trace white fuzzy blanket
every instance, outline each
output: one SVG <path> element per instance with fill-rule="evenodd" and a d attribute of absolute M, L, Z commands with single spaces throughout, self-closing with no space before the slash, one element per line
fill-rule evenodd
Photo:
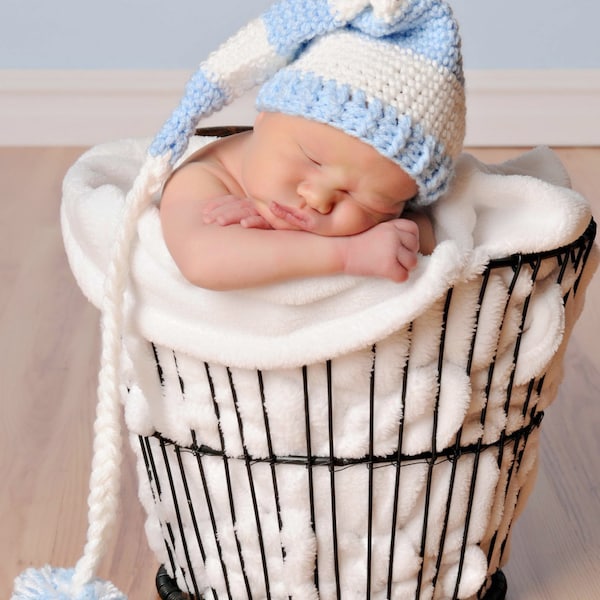
<path fill-rule="evenodd" d="M 311 455 L 327 456 L 332 445 L 337 458 L 362 458 L 372 446 L 374 456 L 413 455 L 469 444 L 491 444 L 477 459 L 468 452 L 453 463 L 441 458 L 433 466 L 416 459 L 402 464 L 393 567 L 394 599 L 420 599 L 452 598 L 458 571 L 462 570 L 458 598 L 471 598 L 508 556 L 508 533 L 530 490 L 537 461 L 537 430 L 530 420 L 554 399 L 561 376 L 561 360 L 569 333 L 583 305 L 585 287 L 598 262 L 595 247 L 575 297 L 569 292 L 583 265 L 563 270 L 555 258 L 543 262 L 532 284 L 532 269 L 526 264 L 514 280 L 512 268 L 494 271 L 487 280 L 485 298 L 480 308 L 481 273 L 489 260 L 517 253 L 549 251 L 574 241 L 585 229 L 591 217 L 587 202 L 571 189 L 562 165 L 551 151 L 542 147 L 500 166 L 485 165 L 468 155 L 461 156 L 452 190 L 435 205 L 433 217 L 439 244 L 403 285 L 381 280 L 340 276 L 297 281 L 239 292 L 214 292 L 192 287 L 183 280 L 162 241 L 157 205 L 151 206 L 140 220 L 127 299 L 129 319 L 125 339 L 126 418 L 139 459 L 140 497 L 148 513 L 147 532 L 149 543 L 183 589 L 193 590 L 192 571 L 201 590 L 212 587 L 226 598 L 229 584 L 234 598 L 246 596 L 245 585 L 251 585 L 254 598 L 265 598 L 263 568 L 245 461 L 236 459 L 246 451 L 254 458 L 269 457 L 263 403 L 269 420 L 272 451 L 276 456 L 306 455 L 305 370 L 310 410 Z M 312 528 L 305 466 L 276 465 L 281 522 L 274 504 L 273 474 L 267 462 L 252 466 L 273 598 L 335 599 L 331 517 L 331 480 L 327 466 L 314 472 L 315 529 Z M 100 307 L 110 250 L 127 192 L 143 160 L 146 141 L 132 140 L 94 147 L 75 164 L 65 178 L 62 223 L 65 246 L 75 276 L 88 299 Z M 339 568 L 343 598 L 365 598 L 368 470 L 362 465 L 336 471 Z M 371 599 L 385 599 L 391 533 L 389 517 L 395 490 L 395 466 L 374 469 Z M 198 443 L 227 452 L 234 489 L 236 527 L 232 523 L 222 458 L 203 457 L 205 482 L 199 475 L 197 457 L 156 446 L 151 485 L 137 436 L 150 436 L 156 431 L 184 447 L 192 444 L 192 430 Z M 187 469 L 187 491 L 178 479 L 168 487 L 167 462 L 175 473 Z M 498 445 L 498 440 L 532 425 L 532 433 Z M 475 481 L 468 532 L 464 522 L 470 488 Z M 444 305 L 449 287 L 454 288 L 447 321 L 443 327 Z M 243 581 L 236 543 L 241 546 L 249 582 Z M 369 432 L 369 396 L 373 392 L 374 430 Z M 202 534 L 203 549 L 182 540 L 195 540 L 196 529 Z M 205 484 L 213 497 L 213 514 L 208 514 Z M 223 577 L 219 550 L 230 574 L 228 584 Z M 319 571 L 319 594 L 314 585 L 315 560 Z M 330 430 L 328 401 L 332 397 L 334 413 Z M 324 360 L 330 360 L 331 380 L 328 384 Z M 207 140 L 194 139 L 189 152 Z M 422 534 L 427 506 L 427 536 Z M 446 537 L 438 566 L 442 534 Z M 262 369 L 261 386 L 255 369 Z M 243 420 L 243 437 L 236 410 Z"/>
<path fill-rule="evenodd" d="M 512 162 L 492 168 L 465 154 L 459 160 L 455 182 L 450 192 L 436 204 L 434 215 L 438 245 L 431 257 L 422 257 L 418 268 L 403 285 L 370 278 L 336 276 L 291 282 L 239 292 L 215 292 L 192 287 L 182 278 L 162 239 L 157 205 L 152 206 L 139 222 L 139 240 L 134 250 L 131 294 L 135 296 L 136 325 L 145 338 L 207 360 L 238 367 L 277 368 L 310 364 L 367 346 L 396 331 L 429 309 L 454 282 L 470 280 L 489 260 L 519 252 L 540 252 L 570 243 L 582 233 L 590 220 L 589 206 L 581 196 L 568 188 L 568 177 L 556 156 L 548 149 L 540 148 Z M 144 158 L 146 140 L 132 140 L 96 146 L 79 159 L 65 177 L 62 210 L 63 236 L 71 267 L 84 293 L 97 306 L 101 306 L 104 278 L 124 199 Z M 189 151 L 194 150 L 207 139 L 193 139 Z"/>

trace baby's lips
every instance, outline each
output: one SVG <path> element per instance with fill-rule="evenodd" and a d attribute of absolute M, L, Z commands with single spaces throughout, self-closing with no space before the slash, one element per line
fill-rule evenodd
<path fill-rule="evenodd" d="M 283 205 L 273 201 L 269 207 L 272 213 L 277 217 L 289 223 L 302 230 L 309 230 L 313 227 L 314 223 L 313 221 L 307 213 L 301 209 L 291 206 Z"/>

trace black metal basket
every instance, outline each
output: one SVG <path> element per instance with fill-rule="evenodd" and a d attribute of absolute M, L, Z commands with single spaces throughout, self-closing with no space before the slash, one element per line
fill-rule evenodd
<path fill-rule="evenodd" d="M 284 561 L 292 551 L 288 541 L 274 549 L 262 534 L 268 519 L 282 532 L 280 497 L 282 469 L 295 469 L 304 476 L 312 527 L 318 541 L 316 552 L 325 552 L 332 557 L 334 578 L 327 597 L 343 600 L 341 563 L 345 560 L 340 540 L 344 525 L 339 511 L 340 477 L 349 470 L 363 470 L 368 485 L 359 491 L 364 497 L 361 506 L 366 506 L 366 558 L 363 568 L 365 598 L 370 599 L 377 543 L 372 535 L 377 494 L 373 481 L 378 469 L 387 469 L 395 483 L 394 500 L 389 520 L 387 580 L 378 598 L 394 598 L 394 551 L 400 483 L 407 465 L 424 464 L 427 472 L 421 529 L 421 567 L 416 575 L 414 599 L 422 598 L 426 565 L 432 591 L 443 576 L 443 560 L 457 472 L 467 466 L 471 470 L 469 492 L 464 515 L 463 539 L 452 591 L 429 597 L 458 598 L 478 475 L 478 462 L 492 453 L 499 467 L 506 465 L 506 476 L 497 489 L 501 504 L 520 491 L 512 489 L 528 451 L 535 452 L 535 437 L 544 414 L 537 403 L 545 383 L 545 375 L 530 380 L 525 397 L 519 396 L 518 402 L 512 398 L 512 380 L 508 386 L 503 409 L 506 415 L 517 409 L 521 419 L 519 428 L 506 427 L 492 440 L 484 436 L 489 405 L 485 401 L 477 414 L 482 434 L 464 441 L 461 429 L 450 446 L 437 448 L 438 411 L 432 413 L 432 441 L 430 451 L 408 454 L 403 447 L 404 425 L 402 418 L 397 425 L 397 452 L 381 457 L 374 452 L 374 382 L 378 373 L 377 343 L 370 349 L 372 356 L 370 395 L 364 399 L 370 410 L 369 451 L 361 458 L 336 457 L 333 436 L 332 360 L 322 365 L 326 373 L 330 440 L 329 453 L 316 455 L 312 448 L 310 419 L 310 386 L 308 366 L 300 369 L 304 402 L 305 453 L 301 455 L 276 455 L 271 442 L 272 427 L 266 405 L 262 371 L 256 371 L 256 381 L 262 397 L 264 430 L 269 451 L 267 456 L 253 456 L 244 445 L 244 418 L 238 407 L 243 400 L 231 369 L 226 369 L 244 451 L 235 457 L 227 454 L 221 433 L 221 447 L 211 447 L 197 442 L 195 431 L 191 432 L 192 445 L 179 445 L 160 433 L 139 437 L 139 450 L 155 502 L 169 502 L 178 518 L 162 524 L 167 561 L 155 578 L 160 597 L 166 600 L 196 599 L 239 600 L 243 597 L 230 588 L 231 566 L 223 557 L 222 548 L 228 534 L 237 550 L 236 576 L 245 592 L 243 598 L 266 599 L 282 597 L 273 590 L 277 577 L 267 556 L 276 551 Z M 563 285 L 567 278 L 563 299 L 565 305 L 576 294 L 584 266 L 593 245 L 596 228 L 593 220 L 584 234 L 569 246 L 534 255 L 519 254 L 491 262 L 480 277 L 478 307 L 483 305 L 491 275 L 501 271 L 509 279 L 507 303 L 521 276 L 535 283 L 539 273 L 552 269 L 554 282 Z M 471 597 L 483 600 L 505 599 L 507 584 L 501 568 L 515 508 L 509 505 L 506 523 L 481 546 L 490 566 L 485 582 Z M 436 538 L 437 556 L 425 563 L 425 550 L 430 541 L 428 513 L 433 509 L 433 481 L 440 464 L 449 469 L 443 530 Z M 241 512 L 252 520 L 260 556 L 251 558 L 260 566 L 260 590 L 249 580 L 248 553 L 237 527 Z M 175 371 L 179 394 L 187 393 L 187 382 L 178 368 L 176 353 L 150 344 L 161 385 L 168 396 L 165 371 Z M 322 523 L 320 499 L 315 498 L 315 479 L 328 479 L 327 519 L 331 530 L 327 532 L 328 548 L 322 547 L 315 523 Z M 191 553 L 199 554 L 203 566 L 220 569 L 225 591 L 206 586 Z M 438 350 L 440 388 L 446 326 L 453 303 L 453 289 L 449 289 L 444 304 Z M 257 497 L 258 479 L 268 478 L 275 509 L 269 514 L 262 513 Z M 206 469 L 220 469 L 224 489 L 217 493 L 209 484 Z M 252 505 L 241 508 L 235 480 L 242 476 Z M 211 389 L 216 421 L 220 410 L 212 389 L 213 365 L 203 364 L 205 382 Z M 314 563 L 313 581 L 316 591 L 324 585 L 318 562 Z M 465 372 L 469 377 L 477 330 L 477 320 Z M 518 335 L 512 351 L 513 367 L 519 362 L 520 339 Z M 215 511 L 228 513 L 228 529 L 223 529 Z M 528 297 L 521 309 L 521 330 L 525 323 L 530 302 Z M 196 513 L 200 506 L 210 526 L 200 527 Z M 493 380 L 495 364 L 493 359 L 488 367 L 488 383 Z M 200 482 L 192 493 L 191 479 Z M 409 358 L 403 372 L 407 377 Z"/>

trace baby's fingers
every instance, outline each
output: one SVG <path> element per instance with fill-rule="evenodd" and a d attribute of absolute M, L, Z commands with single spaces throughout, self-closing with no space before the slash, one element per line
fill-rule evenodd
<path fill-rule="evenodd" d="M 237 203 L 239 203 L 241 199 L 240 198 L 230 194 L 227 195 L 219 196 L 206 201 L 203 206 L 202 211 L 203 213 L 208 214 L 217 209 L 221 207 Z"/>
<path fill-rule="evenodd" d="M 240 224 L 245 228 L 262 229 L 273 229 L 270 225 L 262 216 L 258 215 L 252 215 L 244 218 L 240 220 Z"/>
<path fill-rule="evenodd" d="M 203 214 L 203 223 L 208 224 L 215 223 L 221 226 L 224 226 L 240 222 L 245 216 L 244 214 L 240 214 L 232 212 L 230 208 L 226 212 L 215 210 L 207 214 Z"/>
<path fill-rule="evenodd" d="M 208 202 L 204 207 L 202 211 L 203 215 L 203 221 L 205 224 L 216 223 L 222 226 L 239 223 L 246 218 L 255 216 L 257 213 L 251 203 L 244 199 L 240 199 L 232 196 L 221 198 Z"/>
<path fill-rule="evenodd" d="M 418 263 L 418 259 L 417 252 L 405 246 L 400 246 L 397 251 L 397 260 L 399 264 L 407 273 L 411 271 L 416 267 Z"/>
<path fill-rule="evenodd" d="M 417 225 L 413 221 L 409 221 L 405 219 L 400 219 L 392 221 L 392 222 L 397 231 L 401 245 L 413 253 L 418 253 L 420 245 L 419 236 L 419 230 Z"/>

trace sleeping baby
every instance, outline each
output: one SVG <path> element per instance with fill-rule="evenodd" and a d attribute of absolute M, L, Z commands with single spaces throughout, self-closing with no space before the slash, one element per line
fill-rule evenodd
<path fill-rule="evenodd" d="M 398 282 L 405 281 L 417 264 L 419 254 L 430 254 L 436 242 L 426 208 L 446 191 L 453 172 L 454 161 L 463 146 L 465 110 L 459 36 L 450 8 L 438 1 L 425 10 L 406 9 L 406 16 L 384 31 L 358 19 L 337 30 L 327 32 L 301 47 L 289 64 L 279 69 L 261 88 L 257 99 L 258 116 L 252 130 L 217 140 L 194 153 L 172 175 L 164 186 L 160 206 L 161 224 L 168 249 L 182 274 L 195 285 L 216 290 L 243 288 L 295 278 L 343 273 L 354 275 L 383 277 Z"/>

